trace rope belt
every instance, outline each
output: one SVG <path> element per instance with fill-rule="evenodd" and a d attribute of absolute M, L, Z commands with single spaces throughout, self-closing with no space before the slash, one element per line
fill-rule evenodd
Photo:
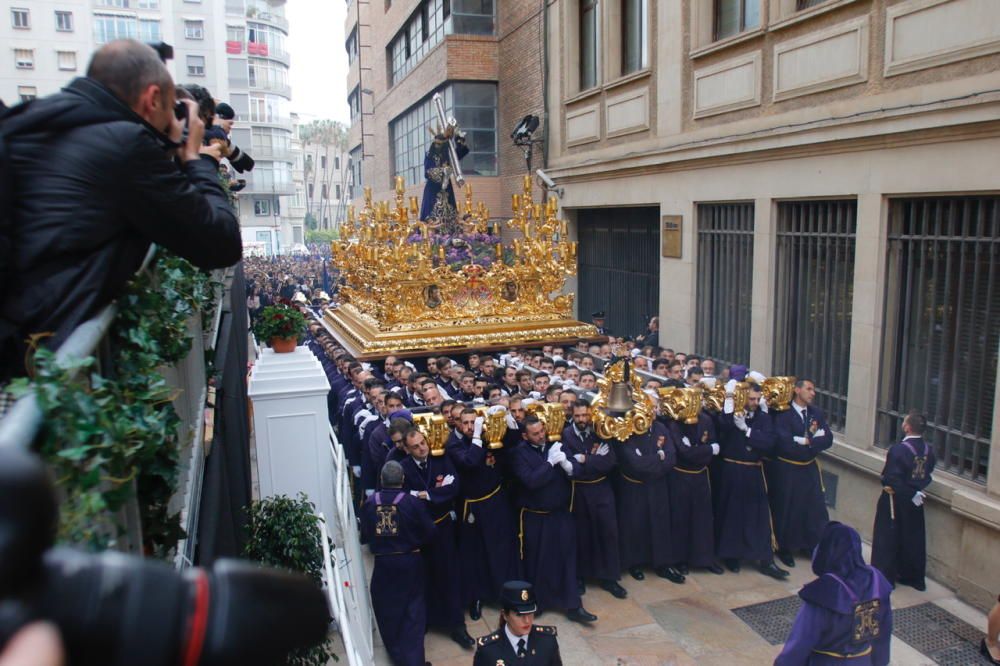
<path fill-rule="evenodd" d="M 672 468 L 676 471 L 688 474 L 699 474 L 703 473 L 707 471 L 707 466 L 702 468 L 698 470 L 688 470 L 680 467 L 676 467 Z"/>
<path fill-rule="evenodd" d="M 778 457 L 777 460 L 789 464 L 799 466 L 806 466 L 814 464 L 819 472 L 819 479 L 821 490 L 825 493 L 826 491 L 822 476 L 822 469 L 819 463 L 818 459 L 814 458 L 813 460 L 805 462 L 792 460 L 781 457 Z"/>
<path fill-rule="evenodd" d="M 762 463 L 760 461 L 752 462 L 747 461 L 743 461 L 727 458 L 723 458 L 724 463 L 725 462 L 748 466 L 762 467 Z"/>
<path fill-rule="evenodd" d="M 870 646 L 859 653 L 845 654 L 815 649 L 811 650 L 815 653 L 840 659 L 852 659 L 869 655 L 873 650 L 872 646 Z"/>
<path fill-rule="evenodd" d="M 382 556 L 388 556 L 405 555 L 417 553 L 421 552 L 420 548 L 418 548 L 408 551 L 399 551 L 384 553 L 377 553 L 373 554 L 377 557 Z"/>
<path fill-rule="evenodd" d="M 882 491 L 889 496 L 890 512 L 891 520 L 895 521 L 895 503 L 894 498 L 895 492 L 893 488 L 889 486 L 884 486 Z"/>
<path fill-rule="evenodd" d="M 621 476 L 627 481 L 636 484 L 643 484 L 646 482 L 638 480 L 632 478 L 621 472 Z"/>
<path fill-rule="evenodd" d="M 450 513 L 445 514 L 439 518 L 434 520 L 435 525 L 440 523 L 446 519 L 450 518 L 451 517 Z"/>
<path fill-rule="evenodd" d="M 575 479 L 571 481 L 571 498 L 569 506 L 570 513 L 573 511 L 575 497 L 575 490 L 577 483 L 589 485 L 599 483 L 605 480 L 607 476 L 603 476 L 592 480 L 577 480 Z"/>
<path fill-rule="evenodd" d="M 498 484 L 498 486 L 492 491 L 486 495 L 478 498 L 464 500 L 462 522 L 466 522 L 470 504 L 487 500 L 497 494 L 502 489 L 502 484 Z"/>
<path fill-rule="evenodd" d="M 551 513 L 551 511 L 535 510 L 522 507 L 520 511 L 519 522 L 519 531 L 518 536 L 520 548 L 520 559 L 524 560 L 524 516 L 525 512 L 542 515 L 547 515 Z"/>

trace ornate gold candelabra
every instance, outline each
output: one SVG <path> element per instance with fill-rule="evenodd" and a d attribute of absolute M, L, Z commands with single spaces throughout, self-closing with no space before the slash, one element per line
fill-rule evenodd
<path fill-rule="evenodd" d="M 394 203 L 372 201 L 371 189 L 366 187 L 360 212 L 351 207 L 340 240 L 332 243 L 333 264 L 343 276 L 338 305 L 327 312 L 325 322 L 342 343 L 359 358 L 377 358 L 388 354 L 512 346 L 545 340 L 568 340 L 597 337 L 596 328 L 571 319 L 574 294 L 562 292 L 567 276 L 576 275 L 577 245 L 567 239 L 567 223 L 560 219 L 555 197 L 539 203 L 534 202 L 531 177 L 524 176 L 523 192 L 512 196 L 513 217 L 503 223 L 516 237 L 508 246 L 500 242 L 500 223 L 491 221 L 489 209 L 481 202 L 474 204 L 471 185 L 465 187 L 463 204 L 458 205 L 462 235 L 446 235 L 433 220 L 418 220 L 419 203 L 415 197 L 406 200 L 403 178 L 397 176 Z M 497 240 L 484 257 L 483 233 Z M 468 259 L 457 259 L 460 252 Z"/>

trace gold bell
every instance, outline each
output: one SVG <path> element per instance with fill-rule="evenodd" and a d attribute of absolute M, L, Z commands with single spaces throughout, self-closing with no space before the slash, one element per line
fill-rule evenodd
<path fill-rule="evenodd" d="M 633 407 L 634 403 L 631 396 L 631 389 L 628 383 L 623 380 L 618 382 L 614 382 L 610 390 L 606 410 L 609 415 L 616 416 L 622 416 L 629 412 Z"/>

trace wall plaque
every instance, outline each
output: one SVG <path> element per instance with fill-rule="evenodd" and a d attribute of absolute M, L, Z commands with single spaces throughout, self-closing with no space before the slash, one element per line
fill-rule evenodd
<path fill-rule="evenodd" d="M 682 254 L 682 215 L 661 215 L 662 223 L 662 230 L 661 234 L 662 242 L 662 256 L 665 258 L 681 258 Z"/>

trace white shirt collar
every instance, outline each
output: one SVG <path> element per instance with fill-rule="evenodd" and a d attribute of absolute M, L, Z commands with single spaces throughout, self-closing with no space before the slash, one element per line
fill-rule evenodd
<path fill-rule="evenodd" d="M 911 435 L 903 437 L 903 441 L 905 441 L 911 439 L 922 439 L 922 435 Z"/>
<path fill-rule="evenodd" d="M 800 406 L 794 402 L 791 403 L 797 414 L 799 414 L 800 418 L 803 413 L 807 413 L 808 407 L 804 406 Z"/>
<path fill-rule="evenodd" d="M 504 628 L 506 636 L 512 647 L 515 654 L 517 653 L 518 641 L 524 638 L 525 642 L 525 649 L 527 650 L 528 639 L 530 635 L 530 633 L 523 636 L 519 637 L 513 634 L 508 626 L 505 623 Z"/>

